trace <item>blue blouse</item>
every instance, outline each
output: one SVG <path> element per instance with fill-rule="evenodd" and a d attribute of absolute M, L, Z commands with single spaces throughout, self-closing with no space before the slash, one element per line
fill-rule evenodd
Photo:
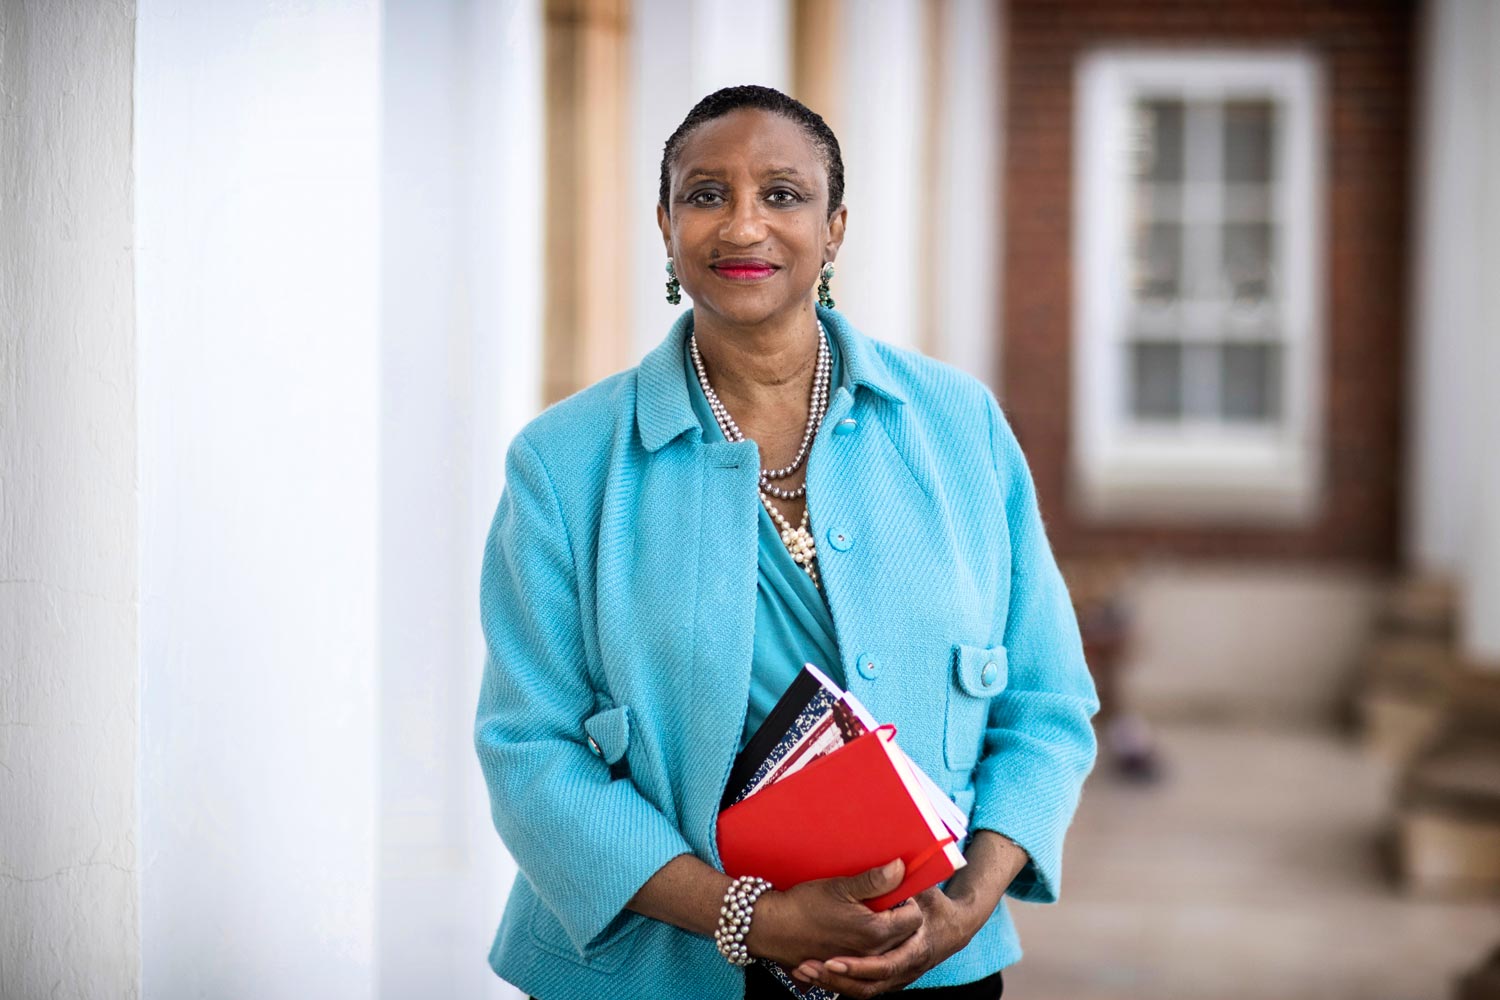
<path fill-rule="evenodd" d="M 811 662 L 836 682 L 845 685 L 833 621 L 820 589 L 814 585 L 808 573 L 792 559 L 769 512 L 759 504 L 757 599 L 749 699 L 739 746 L 742 750 L 805 664 Z M 697 380 L 689 348 L 683 351 L 692 406 L 703 428 L 704 441 L 725 440 Z M 836 340 L 828 337 L 832 358 L 830 397 L 844 382 L 844 372 Z"/>

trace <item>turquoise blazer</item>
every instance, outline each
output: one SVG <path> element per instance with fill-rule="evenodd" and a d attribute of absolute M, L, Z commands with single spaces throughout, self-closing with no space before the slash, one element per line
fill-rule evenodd
<path fill-rule="evenodd" d="M 666 861 L 688 852 L 719 868 L 715 817 L 741 733 L 748 698 L 756 595 L 758 450 L 754 442 L 705 443 L 689 399 L 682 349 L 693 320 L 688 310 L 643 363 L 552 406 L 523 429 L 508 450 L 506 483 L 485 547 L 480 598 L 487 652 L 474 736 L 497 830 L 519 867 L 488 961 L 499 976 L 543 1000 L 739 999 L 745 974 L 722 958 L 711 940 L 625 909 L 630 898 Z M 971 817 L 972 828 L 998 830 L 1031 856 L 1007 895 L 1033 903 L 1058 899 L 1063 840 L 1097 751 L 1090 720 L 1099 707 L 1068 593 L 1049 546 L 1025 459 L 996 401 L 983 384 L 947 365 L 864 337 L 835 310 L 817 312 L 843 352 L 850 385 L 835 391 L 807 462 L 807 481 L 821 574 L 849 687 L 878 719 L 895 724 L 900 745 Z M 913 984 L 925 987 L 974 981 L 1021 958 L 1017 935 L 1004 900 L 969 945 Z"/>

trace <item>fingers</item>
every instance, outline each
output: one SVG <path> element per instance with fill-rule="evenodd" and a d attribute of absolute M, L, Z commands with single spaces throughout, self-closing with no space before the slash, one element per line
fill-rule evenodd
<path fill-rule="evenodd" d="M 916 979 L 933 964 L 933 954 L 926 934 L 920 933 L 913 935 L 894 949 L 881 955 L 865 957 L 840 957 L 821 962 L 806 962 L 797 968 L 795 977 L 850 997 L 865 998 L 901 988 Z"/>
<path fill-rule="evenodd" d="M 798 922 L 804 930 L 795 937 L 803 944 L 802 956 L 838 954 L 877 955 L 888 951 L 915 933 L 925 918 L 920 907 L 911 902 L 879 912 L 872 911 L 865 901 L 895 889 L 904 877 L 904 864 L 898 860 L 851 876 L 831 878 L 805 883 L 790 890 L 789 896 L 797 902 Z"/>
<path fill-rule="evenodd" d="M 904 878 L 905 864 L 899 857 L 884 865 L 870 869 L 857 875 L 840 880 L 842 889 L 848 893 L 850 899 L 860 901 L 875 898 L 896 889 Z"/>
<path fill-rule="evenodd" d="M 888 951 L 896 945 L 912 937 L 925 923 L 925 915 L 919 907 L 913 904 L 899 905 L 876 916 L 877 926 L 884 939 L 879 951 Z"/>
<path fill-rule="evenodd" d="M 861 905 L 858 911 L 829 914 L 831 919 L 826 927 L 831 929 L 837 926 L 841 929 L 836 937 L 826 942 L 827 948 L 822 954 L 846 954 L 877 955 L 890 951 L 916 933 L 924 924 L 925 916 L 919 908 L 913 905 L 900 906 L 884 912 L 873 913 Z M 851 908 L 856 904 L 843 903 Z"/>

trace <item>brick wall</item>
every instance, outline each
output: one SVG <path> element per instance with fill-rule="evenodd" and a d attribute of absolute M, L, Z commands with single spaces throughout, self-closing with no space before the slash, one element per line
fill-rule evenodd
<path fill-rule="evenodd" d="M 1316 0 L 1013 0 L 1009 5 L 1007 148 L 1005 207 L 1004 404 L 1030 461 L 1053 545 L 1064 556 L 1128 556 L 1152 553 L 1232 557 L 1287 557 L 1391 566 L 1399 551 L 1404 336 L 1407 292 L 1406 223 L 1414 17 L 1412 3 Z M 1089 47 L 1119 45 L 1301 46 L 1322 56 L 1326 81 L 1327 191 L 1324 427 L 1324 503 L 1315 522 L 1305 528 L 1092 525 L 1067 504 L 1070 429 L 1072 135 L 1074 63 Z"/>

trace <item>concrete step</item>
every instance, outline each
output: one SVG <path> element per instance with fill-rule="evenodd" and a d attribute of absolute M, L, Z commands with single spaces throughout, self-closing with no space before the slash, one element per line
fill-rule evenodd
<path fill-rule="evenodd" d="M 1381 633 L 1391 635 L 1425 636 L 1450 642 L 1455 634 L 1457 593 L 1453 581 L 1445 576 L 1404 576 L 1393 581 L 1383 598 L 1376 626 Z"/>
<path fill-rule="evenodd" d="M 1366 747 L 1376 756 L 1399 767 L 1405 765 L 1435 733 L 1441 720 L 1446 697 L 1447 678 L 1457 667 L 1451 640 L 1431 635 L 1377 633 L 1369 642 L 1356 677 L 1353 698 L 1355 722 Z"/>
<path fill-rule="evenodd" d="M 1414 894 L 1446 896 L 1469 895 L 1500 895 L 1500 673 L 1462 664 L 1445 677 L 1444 699 L 1435 732 L 1412 758 L 1401 779 L 1397 795 L 1398 862 L 1405 887 Z"/>

